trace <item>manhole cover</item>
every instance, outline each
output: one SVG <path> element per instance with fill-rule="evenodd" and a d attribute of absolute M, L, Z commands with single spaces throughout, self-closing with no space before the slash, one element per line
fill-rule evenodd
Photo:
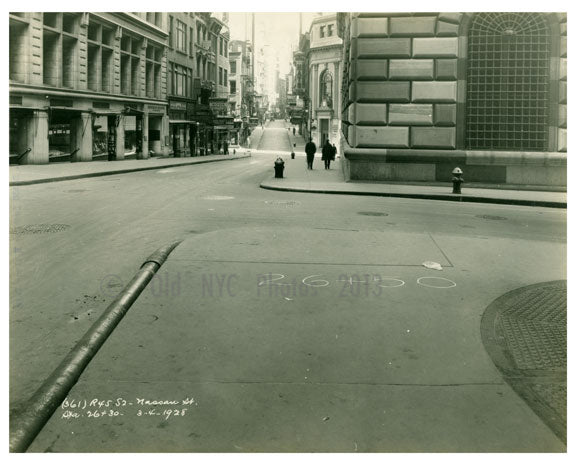
<path fill-rule="evenodd" d="M 39 234 L 60 232 L 68 229 L 71 225 L 61 224 L 38 224 L 34 225 L 29 225 L 12 228 L 11 227 L 10 234 L 22 235 L 25 234 Z"/>
<path fill-rule="evenodd" d="M 508 219 L 506 217 L 491 215 L 476 215 L 477 218 L 491 220 L 504 220 Z"/>
<path fill-rule="evenodd" d="M 370 216 L 375 216 L 379 217 L 390 216 L 386 213 L 380 212 L 358 212 L 359 215 Z"/>
<path fill-rule="evenodd" d="M 276 200 L 268 200 L 264 202 L 268 205 L 288 207 L 292 207 L 297 206 L 301 204 L 302 203 L 298 201 L 294 201 L 286 200 L 288 201 Z"/>

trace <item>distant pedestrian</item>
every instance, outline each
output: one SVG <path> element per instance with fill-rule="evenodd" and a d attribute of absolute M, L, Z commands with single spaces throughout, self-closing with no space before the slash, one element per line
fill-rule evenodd
<path fill-rule="evenodd" d="M 312 170 L 313 168 L 314 155 L 316 152 L 316 146 L 312 140 L 312 138 L 310 138 L 308 143 L 306 144 L 305 148 L 306 156 L 307 154 L 307 159 L 308 169 Z"/>
<path fill-rule="evenodd" d="M 328 139 L 327 139 L 322 149 L 322 160 L 324 161 L 325 169 L 330 169 L 330 163 L 333 158 L 333 147 L 330 143 Z"/>
<path fill-rule="evenodd" d="M 336 157 L 337 153 L 337 149 L 335 145 L 336 144 L 332 144 L 332 156 L 331 160 L 334 161 Z"/>
<path fill-rule="evenodd" d="M 228 147 L 229 149 L 228 141 L 224 141 L 223 145 L 224 149 L 224 154 L 228 154 L 229 152 Z"/>
<path fill-rule="evenodd" d="M 295 136 L 296 131 L 295 127 L 292 128 L 293 136 Z"/>

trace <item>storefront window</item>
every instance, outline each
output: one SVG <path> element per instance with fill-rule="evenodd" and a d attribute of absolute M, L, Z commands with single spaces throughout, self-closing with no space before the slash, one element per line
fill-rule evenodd
<path fill-rule="evenodd" d="M 55 157 L 70 154 L 70 139 L 71 127 L 70 123 L 50 123 L 48 132 L 49 144 L 49 157 Z"/>
<path fill-rule="evenodd" d="M 102 155 L 108 153 L 108 116 L 99 116 L 94 118 L 93 125 L 93 155 Z"/>
<path fill-rule="evenodd" d="M 136 116 L 125 116 L 125 155 L 132 155 L 140 152 L 141 128 L 141 120 Z"/>

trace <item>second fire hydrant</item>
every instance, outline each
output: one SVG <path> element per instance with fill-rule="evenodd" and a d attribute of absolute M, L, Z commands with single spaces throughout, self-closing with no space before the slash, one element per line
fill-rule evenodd
<path fill-rule="evenodd" d="M 464 181 L 463 176 L 463 171 L 458 167 L 456 167 L 452 172 L 453 177 L 452 178 L 453 185 L 453 189 L 452 193 L 457 194 L 461 194 L 461 186 Z"/>
<path fill-rule="evenodd" d="M 284 164 L 285 164 L 282 158 L 278 157 L 275 162 L 274 164 L 275 174 L 275 178 L 283 178 Z"/>

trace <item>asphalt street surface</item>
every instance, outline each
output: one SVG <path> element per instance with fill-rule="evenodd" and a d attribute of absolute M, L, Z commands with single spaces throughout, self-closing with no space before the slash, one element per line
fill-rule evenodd
<path fill-rule="evenodd" d="M 283 120 L 269 124 L 256 144 L 259 151 L 248 159 L 11 188 L 10 283 L 10 408 L 19 409 L 136 272 L 145 258 L 158 248 L 177 239 L 183 239 L 70 392 L 67 403 L 59 408 L 28 450 L 35 452 L 253 452 L 257 451 L 392 452 L 557 452 L 566 447 L 504 380 L 481 343 L 480 322 L 485 309 L 500 296 L 519 287 L 566 278 L 566 211 L 557 209 L 402 199 L 262 191 L 258 185 L 272 174 L 276 150 L 291 150 Z M 424 262 L 438 262 L 443 270 L 426 268 Z"/>

